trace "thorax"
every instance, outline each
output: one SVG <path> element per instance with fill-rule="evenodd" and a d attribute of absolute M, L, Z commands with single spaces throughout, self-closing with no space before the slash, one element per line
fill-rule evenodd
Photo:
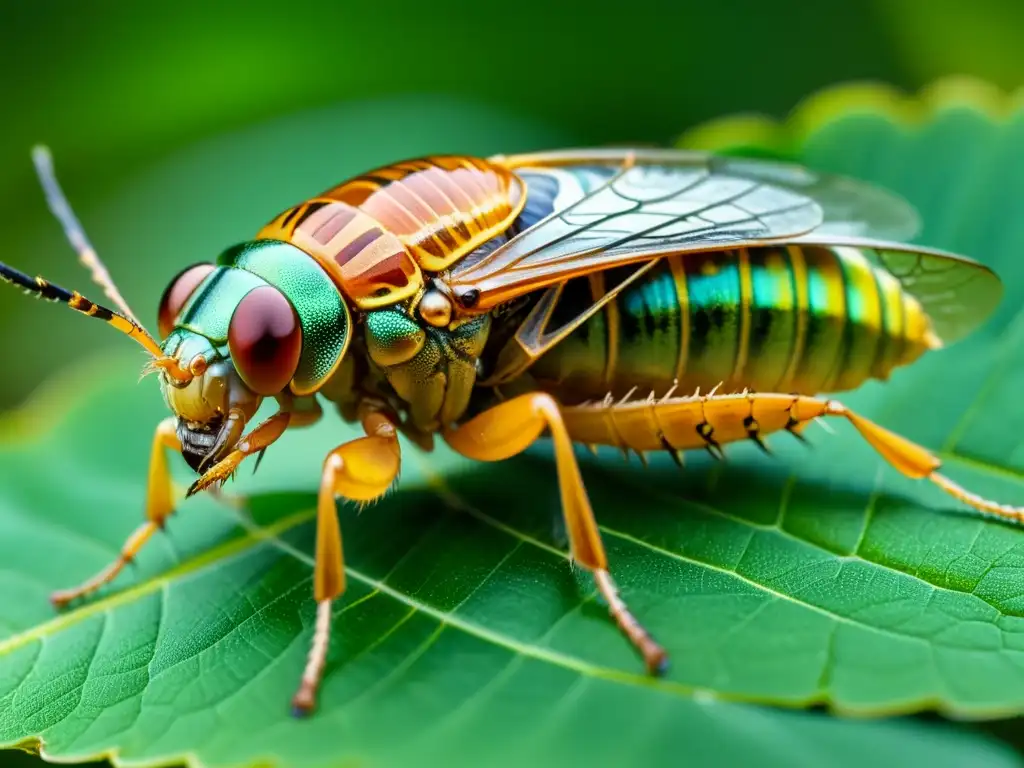
<path fill-rule="evenodd" d="M 345 418 L 355 419 L 360 402 L 367 400 L 382 403 L 401 417 L 410 431 L 426 434 L 457 422 L 467 409 L 476 381 L 478 360 L 488 339 L 491 323 L 490 315 L 482 315 L 455 322 L 446 327 L 436 327 L 416 317 L 406 304 L 364 313 L 358 318 L 355 337 L 347 360 L 321 390 L 323 396 L 338 403 Z"/>

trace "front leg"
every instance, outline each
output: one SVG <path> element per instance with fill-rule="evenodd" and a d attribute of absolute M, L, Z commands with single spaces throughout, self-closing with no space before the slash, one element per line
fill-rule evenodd
<path fill-rule="evenodd" d="M 592 572 L 598 589 L 607 602 L 610 614 L 622 631 L 642 656 L 649 673 L 658 674 L 665 668 L 667 654 L 633 616 L 619 594 L 608 570 L 606 554 L 573 451 L 572 442 L 566 429 L 559 406 L 551 396 L 543 393 L 529 393 L 502 403 L 478 415 L 456 429 L 444 432 L 444 437 L 451 447 L 462 455 L 481 461 L 503 460 L 522 452 L 548 430 L 553 442 L 564 516 L 573 559 Z"/>
<path fill-rule="evenodd" d="M 60 608 L 81 597 L 87 596 L 114 579 L 138 553 L 156 531 L 163 528 L 167 517 L 174 511 L 173 485 L 169 471 L 167 458 L 170 451 L 181 452 L 181 445 L 176 434 L 176 421 L 172 416 L 160 422 L 155 432 L 152 444 L 148 474 L 145 520 L 125 541 L 116 560 L 93 577 L 74 588 L 54 592 L 50 598 L 55 607 Z"/>
<path fill-rule="evenodd" d="M 290 415 L 287 425 L 288 429 L 302 428 L 311 426 L 319 422 L 323 415 L 323 409 L 316 395 L 296 397 L 286 392 L 276 397 L 281 409 Z M 214 499 L 240 514 L 244 514 L 244 504 L 240 497 L 225 492 L 222 486 L 214 484 L 209 487 L 208 491 Z M 264 449 L 257 456 L 253 471 L 257 470 L 263 457 Z"/>
<path fill-rule="evenodd" d="M 187 493 L 189 497 L 218 483 L 222 483 L 229 479 L 246 457 L 263 451 L 275 442 L 285 431 L 289 425 L 291 417 L 290 412 L 282 410 L 267 419 L 240 440 L 229 454 L 219 461 L 192 484 Z"/>
<path fill-rule="evenodd" d="M 286 391 L 277 397 L 280 409 L 289 413 L 290 417 L 288 428 L 297 428 L 311 426 L 319 422 L 323 415 L 323 410 L 319 400 L 316 395 L 297 397 Z"/>

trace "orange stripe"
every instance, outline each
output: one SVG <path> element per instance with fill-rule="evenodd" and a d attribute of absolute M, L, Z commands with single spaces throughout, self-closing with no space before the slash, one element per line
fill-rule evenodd
<path fill-rule="evenodd" d="M 397 183 L 388 188 L 394 190 L 394 194 L 401 194 L 408 199 L 417 203 L 428 214 L 422 219 L 423 225 L 422 230 L 427 234 L 415 243 L 415 247 L 421 248 L 429 254 L 437 258 L 444 258 L 447 252 L 444 245 L 440 239 L 433 235 L 431 225 L 436 225 L 438 215 L 431 208 L 428 201 L 421 196 L 420 192 L 406 183 Z"/>
<path fill-rule="evenodd" d="M 476 206 L 466 191 L 460 188 L 456 183 L 450 172 L 445 172 L 435 168 L 429 174 L 429 179 L 451 200 L 457 211 L 457 215 L 449 228 L 462 244 L 469 240 L 473 234 L 480 231 L 476 221 L 474 210 Z M 470 223 L 475 228 L 472 234 L 469 228 Z"/>

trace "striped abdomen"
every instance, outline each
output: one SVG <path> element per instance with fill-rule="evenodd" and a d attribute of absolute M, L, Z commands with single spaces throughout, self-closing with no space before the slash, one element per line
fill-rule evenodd
<path fill-rule="evenodd" d="M 423 274 L 443 271 L 474 249 L 509 228 L 525 203 L 521 182 L 511 171 L 479 159 L 459 156 L 440 156 L 394 164 L 354 178 L 280 214 L 259 233 L 258 238 L 288 240 L 318 260 L 350 299 L 363 310 L 395 303 L 413 295 L 424 285 Z"/>
<path fill-rule="evenodd" d="M 568 402 L 630 391 L 664 393 L 677 381 L 681 392 L 704 391 L 721 384 L 724 392 L 749 388 L 755 391 L 811 394 L 855 388 L 871 377 L 885 379 L 894 368 L 911 362 L 931 345 L 930 323 L 917 301 L 890 274 L 871 265 L 858 249 L 786 246 L 755 248 L 666 258 L 529 369 L 538 380 Z M 603 293 L 604 274 L 568 285 L 562 301 L 581 308 Z"/>

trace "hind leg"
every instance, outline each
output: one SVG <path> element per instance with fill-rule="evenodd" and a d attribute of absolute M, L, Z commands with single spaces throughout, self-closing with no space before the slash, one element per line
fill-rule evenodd
<path fill-rule="evenodd" d="M 1018 523 L 1024 522 L 1024 507 L 1014 506 L 987 499 L 965 489 L 938 471 L 942 463 L 940 459 L 925 448 L 860 416 L 836 401 L 829 401 L 826 405 L 826 415 L 840 416 L 846 418 L 878 453 L 891 465 L 903 474 L 914 479 L 927 479 L 958 500 L 982 512 Z"/>
<path fill-rule="evenodd" d="M 838 401 L 777 393 L 744 393 L 737 394 L 652 398 L 630 401 L 606 401 L 563 409 L 563 418 L 573 440 L 591 444 L 613 446 L 638 452 L 666 450 L 673 453 L 698 448 L 706 448 L 720 453 L 723 445 L 742 440 L 753 440 L 760 444 L 763 436 L 785 430 L 798 435 L 814 419 L 833 416 L 847 419 L 866 441 L 893 467 L 908 477 L 929 480 L 951 496 L 980 511 L 1016 522 L 1024 522 L 1024 508 L 988 500 L 965 489 L 939 472 L 942 461 L 925 448 L 855 413 Z"/>

